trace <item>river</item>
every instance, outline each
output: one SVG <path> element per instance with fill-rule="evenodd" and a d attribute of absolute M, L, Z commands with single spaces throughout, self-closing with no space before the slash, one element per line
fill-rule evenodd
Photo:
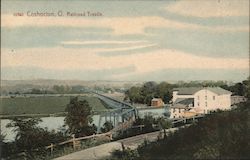
<path fill-rule="evenodd" d="M 57 131 L 63 128 L 66 129 L 63 127 L 64 123 L 64 118 L 66 117 L 42 117 L 41 120 L 43 121 L 38 124 L 39 127 L 46 128 L 50 131 L 53 130 Z M 1 122 L 1 134 L 4 135 L 5 135 L 5 137 L 4 141 L 6 142 L 10 142 L 14 140 L 16 135 L 16 134 L 13 130 L 15 129 L 13 128 L 7 128 L 6 125 L 12 121 L 8 119 L 2 119 Z M 145 116 L 146 115 L 151 115 L 154 117 L 162 117 L 166 111 L 164 108 L 158 108 L 154 109 L 145 109 L 139 110 L 138 114 L 141 118 Z M 93 115 L 93 125 L 94 123 L 97 127 L 98 126 L 100 115 Z M 101 126 L 105 123 L 105 119 L 103 117 L 101 120 Z M 109 120 L 109 117 L 106 119 Z"/>

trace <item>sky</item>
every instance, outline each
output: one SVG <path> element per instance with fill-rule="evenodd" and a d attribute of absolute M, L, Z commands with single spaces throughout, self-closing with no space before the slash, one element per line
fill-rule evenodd
<path fill-rule="evenodd" d="M 68 1 L 64 0 L 46 1 L 11 1 L 3 0 L 1 6 L 1 79 L 10 80 L 40 79 L 87 80 L 139 81 L 144 81 L 211 80 L 218 80 L 241 81 L 249 77 L 249 0 L 188 0 L 152 1 L 146 0 L 142 1 L 116 1 L 112 0 L 98 1 Z M 30 16 L 31 13 L 54 13 L 54 16 Z M 67 13 L 80 13 L 86 16 L 68 16 Z M 99 16 L 89 16 L 87 12 L 94 13 Z M 16 16 L 16 12 L 22 14 L 22 16 Z M 62 12 L 63 16 L 57 14 Z"/>

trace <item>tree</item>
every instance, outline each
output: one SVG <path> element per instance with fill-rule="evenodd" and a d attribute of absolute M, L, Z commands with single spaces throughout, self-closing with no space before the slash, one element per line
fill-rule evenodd
<path fill-rule="evenodd" d="M 236 83 L 233 87 L 232 85 L 232 89 L 231 89 L 234 94 L 237 95 L 244 96 L 244 94 L 246 91 L 245 92 L 246 88 L 245 85 L 242 83 Z"/>
<path fill-rule="evenodd" d="M 125 93 L 126 96 L 125 99 L 129 98 L 131 102 L 136 103 L 141 103 L 149 105 L 151 105 L 151 101 L 154 97 L 163 99 L 164 103 L 169 103 L 169 102 L 172 98 L 172 90 L 174 86 L 175 85 L 170 84 L 166 82 L 162 82 L 159 84 L 158 84 L 155 82 L 149 81 L 151 82 L 147 82 L 141 87 L 132 87 L 127 91 Z"/>
<path fill-rule="evenodd" d="M 112 123 L 113 122 L 108 121 L 107 122 L 106 121 L 101 129 L 102 133 L 105 133 L 113 129 L 114 127 Z"/>
<path fill-rule="evenodd" d="M 143 119 L 143 123 L 145 126 L 144 125 L 144 129 L 147 133 L 148 132 L 155 130 L 153 128 L 153 124 L 155 124 L 155 120 L 152 115 L 145 115 Z"/>
<path fill-rule="evenodd" d="M 136 103 L 135 102 L 139 103 L 143 103 L 143 97 L 141 95 L 141 88 L 139 87 L 132 87 L 125 93 L 126 95 L 132 103 Z"/>
<path fill-rule="evenodd" d="M 164 103 L 169 103 L 169 102 L 172 98 L 172 92 L 173 86 L 170 84 L 166 82 L 161 82 L 157 87 L 156 92 L 157 90 L 157 95 L 158 97 L 163 99 Z"/>
<path fill-rule="evenodd" d="M 121 150 L 123 151 L 119 150 L 115 150 L 112 152 L 112 156 L 111 160 L 134 160 L 139 159 L 140 156 L 139 155 L 137 151 L 138 150 L 133 150 L 129 148 L 125 149 Z"/>
<path fill-rule="evenodd" d="M 157 121 L 160 128 L 163 129 L 167 129 L 171 127 L 172 127 L 172 123 L 168 120 L 164 119 L 163 117 L 159 117 L 156 121 Z"/>
<path fill-rule="evenodd" d="M 85 100 L 78 100 L 78 97 L 73 97 L 75 98 L 71 98 L 70 102 L 67 106 L 65 111 L 68 112 L 65 119 L 66 126 L 67 124 L 69 128 L 68 131 L 70 134 L 74 134 L 77 137 L 89 135 L 95 133 L 96 128 L 95 127 L 94 125 L 90 126 L 93 120 L 92 119 L 92 109 L 88 102 Z"/>
<path fill-rule="evenodd" d="M 156 96 L 156 94 L 157 84 L 155 82 L 149 81 L 151 82 L 146 82 L 141 89 L 141 93 L 144 98 L 144 103 L 148 105 L 152 104 L 151 103 L 152 98 Z"/>
<path fill-rule="evenodd" d="M 53 89 L 56 93 L 64 93 L 65 91 L 65 89 L 63 85 L 58 86 L 60 85 L 55 85 L 54 84 Z"/>
<path fill-rule="evenodd" d="M 245 87 L 245 89 L 244 96 L 248 98 L 249 101 L 250 99 L 250 76 L 246 79 L 248 80 L 245 80 L 242 82 Z"/>
<path fill-rule="evenodd" d="M 15 132 L 17 133 L 15 139 L 14 145 L 11 148 L 11 152 L 8 148 L 8 150 L 4 150 L 4 155 L 8 155 L 9 156 L 16 153 L 25 152 L 27 156 L 27 158 L 31 159 L 35 159 L 35 155 L 40 154 L 38 155 L 45 153 L 45 146 L 47 146 L 51 144 L 52 143 L 57 143 L 65 140 L 67 138 L 62 135 L 64 134 L 54 132 L 50 132 L 46 129 L 41 128 L 36 125 L 42 121 L 40 118 L 25 118 L 27 119 L 14 118 L 8 125 L 7 123 L 7 127 L 13 127 Z"/>
<path fill-rule="evenodd" d="M 33 94 L 42 94 L 43 92 L 39 89 L 33 88 L 30 93 Z"/>

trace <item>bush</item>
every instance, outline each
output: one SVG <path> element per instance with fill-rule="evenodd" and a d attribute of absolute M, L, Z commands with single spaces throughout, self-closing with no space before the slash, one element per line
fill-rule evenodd
<path fill-rule="evenodd" d="M 3 157 L 13 157 L 10 159 L 21 158 L 18 156 L 23 156 L 27 158 L 28 159 L 32 159 L 45 156 L 46 155 L 46 151 L 45 147 L 51 144 L 52 143 L 57 143 L 66 140 L 67 136 L 66 138 L 63 133 L 59 132 L 53 132 L 55 131 L 50 132 L 46 129 L 41 128 L 36 125 L 42 120 L 38 118 L 31 118 L 23 119 L 15 118 L 6 126 L 9 127 L 14 127 L 17 134 L 15 140 L 15 142 L 7 143 L 3 143 L 2 152 Z"/>
<path fill-rule="evenodd" d="M 114 128 L 112 122 L 110 121 L 106 121 L 101 129 L 101 132 L 104 133 L 108 132 Z"/>

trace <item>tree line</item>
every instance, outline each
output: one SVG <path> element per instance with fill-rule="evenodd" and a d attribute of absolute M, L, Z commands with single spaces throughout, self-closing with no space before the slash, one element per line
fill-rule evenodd
<path fill-rule="evenodd" d="M 161 98 L 164 102 L 167 105 L 172 98 L 172 93 L 174 88 L 185 87 L 220 87 L 227 90 L 232 91 L 233 95 L 246 96 L 248 91 L 247 86 L 249 82 L 249 80 L 244 80 L 244 81 L 236 83 L 232 85 L 228 85 L 226 81 L 205 81 L 201 82 L 197 81 L 185 82 L 180 81 L 180 82 L 173 84 L 166 82 L 157 83 L 152 81 L 144 83 L 142 86 L 134 86 L 129 89 L 125 92 L 125 96 L 124 100 L 129 102 L 132 103 L 138 103 L 143 104 L 150 105 L 153 98 Z"/>
<path fill-rule="evenodd" d="M 157 82 L 150 81 L 152 82 L 148 82 L 144 83 L 141 87 L 137 86 L 139 87 L 134 86 L 125 92 L 125 96 L 124 100 L 126 101 L 127 100 L 131 102 L 132 103 L 138 103 L 150 105 L 152 98 L 163 98 L 161 99 L 165 102 L 163 103 L 167 103 L 171 100 L 172 96 L 172 92 L 171 92 L 174 87 L 175 86 L 166 82 L 162 82 L 159 84 L 155 83 Z"/>

